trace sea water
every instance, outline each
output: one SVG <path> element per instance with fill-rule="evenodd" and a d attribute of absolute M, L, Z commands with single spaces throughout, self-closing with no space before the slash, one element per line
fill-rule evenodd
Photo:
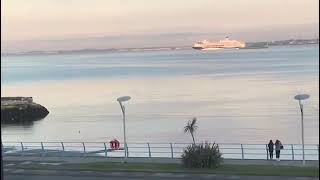
<path fill-rule="evenodd" d="M 1 67 L 1 96 L 32 96 L 36 102 L 48 108 L 50 112 L 46 118 L 32 123 L 15 125 L 2 125 L 3 141 L 106 141 L 115 138 L 122 140 L 123 128 L 122 115 L 120 107 L 116 99 L 121 96 L 129 95 L 133 98 L 125 103 L 126 111 L 126 129 L 128 142 L 192 142 L 191 135 L 183 133 L 183 128 L 190 119 L 196 116 L 198 128 L 195 134 L 196 141 L 200 142 L 207 141 L 223 143 L 265 143 L 272 139 L 279 139 L 284 143 L 301 143 L 300 113 L 298 103 L 293 97 L 299 93 L 306 93 L 311 95 L 309 100 L 303 101 L 305 113 L 305 142 L 311 144 L 317 144 L 319 140 L 319 46 L 311 45 L 307 46 L 281 46 L 264 49 L 223 50 L 219 51 L 202 51 L 190 49 L 178 50 L 123 52 L 85 53 L 46 55 L 32 55 L 2 56 Z"/>

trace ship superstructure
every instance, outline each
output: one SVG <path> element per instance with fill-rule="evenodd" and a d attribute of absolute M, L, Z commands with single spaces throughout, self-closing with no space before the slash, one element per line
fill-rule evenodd
<path fill-rule="evenodd" d="M 235 40 L 230 40 L 227 36 L 226 38 L 217 42 L 212 42 L 205 40 L 200 41 L 194 44 L 192 48 L 202 50 L 218 49 L 233 48 L 243 48 L 247 46 L 244 44 L 246 43 Z"/>

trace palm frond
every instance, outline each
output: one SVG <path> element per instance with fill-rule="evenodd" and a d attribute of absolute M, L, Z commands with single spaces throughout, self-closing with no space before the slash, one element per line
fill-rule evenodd
<path fill-rule="evenodd" d="M 198 118 L 194 117 L 191 122 L 191 125 L 192 127 L 195 126 L 197 119 Z"/>
<path fill-rule="evenodd" d="M 195 116 L 193 119 L 188 121 L 186 126 L 184 127 L 184 131 L 185 133 L 189 132 L 193 134 L 196 130 L 198 127 L 196 124 L 197 119 L 196 118 Z"/>
<path fill-rule="evenodd" d="M 194 131 L 197 130 L 198 126 L 196 125 L 193 126 Z"/>
<path fill-rule="evenodd" d="M 188 125 L 184 127 L 184 132 L 186 133 L 190 131 L 190 125 L 189 127 Z"/>

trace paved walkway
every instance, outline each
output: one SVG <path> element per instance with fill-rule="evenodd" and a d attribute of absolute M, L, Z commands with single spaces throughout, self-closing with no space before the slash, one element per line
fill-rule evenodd
<path fill-rule="evenodd" d="M 174 173 L 161 173 L 129 172 L 106 172 L 76 171 L 65 171 L 43 170 L 42 171 L 36 170 L 16 170 L 12 172 L 5 172 L 5 175 L 4 179 L 9 180 L 41 180 L 39 179 L 54 180 L 58 179 L 61 180 L 92 180 L 115 179 L 124 180 L 133 179 L 138 180 L 142 179 L 159 180 L 193 180 L 204 179 L 227 180 L 231 179 L 236 180 L 257 180 L 255 179 L 264 180 L 319 180 L 319 177 L 292 177 L 270 176 L 245 176 L 231 175 L 209 174 L 196 174 Z"/>
<path fill-rule="evenodd" d="M 126 160 L 123 158 L 114 158 L 108 157 L 110 158 L 98 157 L 32 157 L 24 156 L 26 157 L 16 156 L 5 156 L 3 161 L 28 161 L 51 162 L 60 162 L 65 164 L 70 163 L 82 163 L 105 162 L 123 162 Z M 297 160 L 285 160 L 278 162 L 274 160 L 250 160 L 228 159 L 224 159 L 224 160 L 223 164 L 242 165 L 273 165 L 296 166 L 302 166 L 302 162 Z M 165 163 L 169 164 L 171 163 L 176 164 L 180 164 L 181 163 L 181 159 L 175 158 L 127 158 L 126 162 L 139 163 Z M 306 166 L 309 167 L 319 167 L 319 161 L 306 161 Z"/>

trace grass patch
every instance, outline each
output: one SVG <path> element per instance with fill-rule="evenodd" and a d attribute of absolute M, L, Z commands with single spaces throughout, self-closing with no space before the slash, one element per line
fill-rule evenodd
<path fill-rule="evenodd" d="M 45 169 L 60 170 L 95 171 L 104 171 L 108 172 L 112 171 L 139 172 L 151 172 L 186 173 L 210 173 L 215 174 L 238 175 L 250 175 L 273 176 L 288 176 L 319 177 L 319 167 L 301 167 L 287 166 L 265 165 L 223 165 L 217 168 L 201 169 L 191 169 L 185 168 L 178 164 L 163 164 L 141 163 L 104 163 L 97 163 L 75 164 L 67 164 L 55 166 L 53 165 L 29 164 L 18 168 L 29 169 L 38 169 L 42 170 Z"/>

